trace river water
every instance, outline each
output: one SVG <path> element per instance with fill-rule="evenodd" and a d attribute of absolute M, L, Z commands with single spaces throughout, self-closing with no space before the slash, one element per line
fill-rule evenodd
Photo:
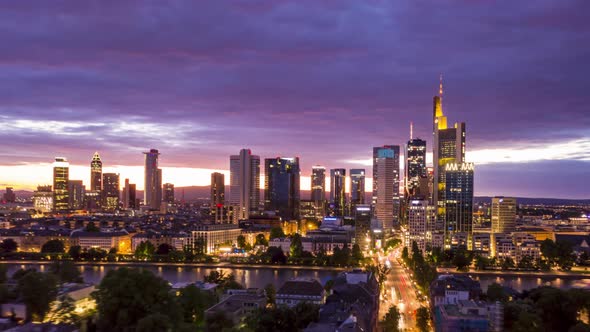
<path fill-rule="evenodd" d="M 144 266 L 140 268 L 148 270 L 172 283 L 182 283 L 200 281 L 213 270 L 221 270 L 227 273 L 233 273 L 237 281 L 248 288 L 252 287 L 259 288 L 264 287 L 269 283 L 273 283 L 277 289 L 287 280 L 294 277 L 313 278 L 318 280 L 323 284 L 337 276 L 338 271 L 324 270 L 294 269 L 277 269 L 270 267 L 259 267 L 251 268 L 247 267 L 233 268 L 189 267 L 163 266 Z M 556 277 L 514 276 L 472 275 L 473 279 L 479 281 L 484 292 L 490 284 L 495 282 L 513 288 L 518 291 L 530 289 L 545 285 L 566 289 L 574 287 L 590 287 L 590 278 L 570 279 Z M 86 282 L 98 284 L 108 271 L 120 267 L 116 265 L 89 265 L 79 265 L 83 277 Z M 43 272 L 48 269 L 49 264 L 19 264 L 7 263 L 7 272 L 9 276 L 20 268 L 33 268 Z"/>

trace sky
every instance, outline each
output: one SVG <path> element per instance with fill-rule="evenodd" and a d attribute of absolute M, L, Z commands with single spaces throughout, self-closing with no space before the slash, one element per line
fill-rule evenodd
<path fill-rule="evenodd" d="M 467 161 L 475 162 L 475 195 L 509 195 L 531 197 L 590 198 L 590 39 L 589 0 L 521 1 L 461 0 L 339 1 L 317 0 L 281 1 L 118 1 L 107 4 L 101 1 L 0 1 L 0 184 L 26 190 L 51 182 L 53 157 L 66 156 L 72 165 L 72 178 L 83 179 L 88 186 L 90 160 L 95 150 L 100 153 L 106 171 L 116 171 L 143 187 L 143 150 L 160 149 L 164 181 L 182 185 L 208 185 L 210 171 L 229 169 L 229 156 L 246 147 L 262 157 L 300 156 L 302 171 L 302 189 L 307 189 L 312 165 L 320 164 L 330 168 L 367 168 L 369 175 L 372 146 L 406 143 L 409 137 L 409 123 L 414 122 L 414 136 L 425 139 L 432 150 L 432 98 L 438 91 L 439 75 L 444 74 L 443 108 L 450 122 L 467 122 Z"/>

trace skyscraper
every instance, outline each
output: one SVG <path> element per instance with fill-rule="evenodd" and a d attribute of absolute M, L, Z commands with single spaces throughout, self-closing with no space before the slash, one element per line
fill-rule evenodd
<path fill-rule="evenodd" d="M 126 209 L 135 209 L 137 208 L 136 203 L 136 184 L 133 184 L 129 183 L 129 179 L 125 179 L 125 184 L 123 190 L 123 208 Z"/>
<path fill-rule="evenodd" d="M 211 206 L 213 207 L 221 205 L 222 207 L 225 203 L 225 177 L 223 173 L 215 172 L 211 174 L 211 182 L 210 186 L 211 194 Z"/>
<path fill-rule="evenodd" d="M 312 166 L 311 185 L 311 199 L 317 209 L 321 209 L 323 212 L 325 205 L 325 179 L 326 175 L 325 173 L 326 169 L 322 166 Z"/>
<path fill-rule="evenodd" d="M 299 219 L 300 199 L 300 176 L 299 157 L 290 158 L 276 157 L 278 158 L 265 159 L 265 209 L 268 211 L 274 211 L 284 220 L 294 220 Z"/>
<path fill-rule="evenodd" d="M 333 216 L 345 216 L 346 198 L 345 194 L 346 178 L 346 169 L 331 169 L 330 172 L 330 209 L 329 214 Z"/>
<path fill-rule="evenodd" d="M 60 157 L 56 157 L 53 166 L 53 191 L 54 195 L 53 204 L 53 211 L 65 211 L 69 209 L 69 194 L 68 190 L 69 176 L 69 164 L 66 158 Z"/>
<path fill-rule="evenodd" d="M 391 186 L 393 198 L 391 199 L 392 203 L 392 207 L 393 221 L 397 221 L 400 213 L 399 183 L 400 165 L 400 147 L 397 145 L 385 145 L 381 147 L 373 147 L 373 154 L 373 206 L 377 207 L 377 193 L 379 190 L 379 186 L 385 181 L 385 186 Z M 387 174 L 380 175 L 377 169 L 378 167 L 377 160 L 379 157 L 379 153 L 383 150 L 390 150 L 392 155 L 391 159 L 392 165 L 388 170 L 391 174 L 387 173 Z M 387 155 L 391 155 L 388 152 Z"/>
<path fill-rule="evenodd" d="M 102 191 L 102 161 L 97 151 L 95 153 L 90 164 L 91 172 L 90 183 L 91 181 L 90 187 L 90 191 Z"/>
<path fill-rule="evenodd" d="M 236 206 L 234 213 L 236 219 L 249 219 L 250 213 L 258 211 L 260 200 L 260 157 L 252 154 L 250 149 L 242 149 L 239 155 L 230 156 L 230 204 Z"/>
<path fill-rule="evenodd" d="M 445 233 L 445 247 L 450 246 L 451 239 L 454 234 L 459 232 L 467 234 L 468 244 L 468 249 L 470 249 L 470 243 L 472 238 L 473 218 L 473 202 L 474 190 L 473 192 L 474 167 L 474 163 L 447 163 L 444 170 L 445 178 L 445 199 L 444 203 L 445 211 L 444 227 Z"/>
<path fill-rule="evenodd" d="M 103 173 L 103 202 L 102 206 L 104 210 L 110 211 L 114 211 L 119 209 L 120 194 L 119 190 L 120 186 L 119 178 L 119 174 L 113 173 Z"/>
<path fill-rule="evenodd" d="M 374 178 L 378 179 L 378 185 L 374 185 L 374 192 L 373 194 L 375 202 L 375 216 L 382 226 L 384 231 L 391 232 L 393 228 L 394 220 L 394 206 L 395 188 L 400 188 L 396 186 L 396 174 L 394 170 L 396 167 L 395 150 L 387 146 L 380 148 L 375 148 L 374 151 L 375 158 L 373 168 L 374 172 Z M 398 156 L 398 165 L 399 167 L 399 154 Z"/>
<path fill-rule="evenodd" d="M 431 205 L 428 200 L 424 199 L 418 200 L 410 200 L 408 203 L 408 225 L 406 237 L 404 240 L 404 244 L 410 248 L 412 244 L 415 241 L 422 252 L 424 253 L 427 245 L 432 245 L 432 236 L 435 229 L 436 217 L 436 210 L 435 206 Z"/>
<path fill-rule="evenodd" d="M 85 205 L 85 188 L 83 184 L 82 180 L 69 180 L 68 184 L 69 200 L 69 209 L 76 210 L 83 209 Z"/>
<path fill-rule="evenodd" d="M 350 169 L 350 180 L 351 184 L 350 189 L 350 199 L 351 211 L 355 212 L 355 206 L 361 204 L 365 204 L 365 169 Z"/>
<path fill-rule="evenodd" d="M 169 204 L 174 204 L 175 200 L 175 197 L 174 184 L 170 183 L 165 183 L 163 186 L 164 197 L 163 201 Z"/>
<path fill-rule="evenodd" d="M 144 201 L 144 205 L 148 206 L 153 210 L 160 209 L 162 194 L 162 182 L 161 169 L 158 168 L 158 160 L 160 154 L 157 149 L 152 149 L 148 152 L 144 152 L 145 156 L 145 168 Z"/>
<path fill-rule="evenodd" d="M 408 140 L 406 148 L 405 183 L 405 189 L 406 195 L 409 199 L 414 198 L 428 198 L 426 159 L 426 141 L 417 138 Z"/>
<path fill-rule="evenodd" d="M 353 211 L 354 215 L 355 235 L 355 242 L 359 245 L 362 250 L 366 250 L 370 248 L 370 240 L 371 214 L 371 206 L 362 204 L 356 204 Z"/>
<path fill-rule="evenodd" d="M 491 219 L 492 233 L 510 233 L 515 231 L 516 215 L 516 199 L 507 197 L 492 197 L 492 208 Z"/>

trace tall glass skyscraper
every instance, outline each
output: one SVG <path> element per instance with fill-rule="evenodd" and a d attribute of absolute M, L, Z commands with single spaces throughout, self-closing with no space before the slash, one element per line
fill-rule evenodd
<path fill-rule="evenodd" d="M 374 215 L 383 227 L 384 231 L 391 232 L 393 228 L 395 217 L 394 199 L 397 198 L 399 204 L 399 182 L 396 181 L 397 177 L 396 168 L 399 169 L 399 146 L 397 151 L 390 146 L 374 149 L 374 163 L 373 168 L 374 174 L 374 178 L 377 178 L 378 183 L 373 186 L 374 190 L 373 194 L 375 203 L 374 205 L 375 209 Z"/>
<path fill-rule="evenodd" d="M 211 207 L 223 206 L 225 203 L 225 177 L 223 173 L 215 172 L 211 174 L 211 182 L 210 186 L 211 194 Z"/>
<path fill-rule="evenodd" d="M 345 212 L 346 202 L 345 190 L 346 182 L 346 169 L 331 169 L 330 172 L 330 214 L 334 216 L 344 216 Z"/>
<path fill-rule="evenodd" d="M 428 193 L 426 165 L 426 141 L 417 138 L 415 139 L 410 139 L 407 144 L 406 149 L 405 181 L 405 188 L 406 196 L 409 198 L 417 197 L 424 198 L 428 198 Z M 422 182 L 424 184 L 421 189 Z"/>
<path fill-rule="evenodd" d="M 98 191 L 102 190 L 102 162 L 98 152 L 95 152 L 95 153 L 90 164 L 91 172 L 90 183 L 91 181 L 90 187 L 90 191 Z"/>
<path fill-rule="evenodd" d="M 234 155 L 230 156 L 230 204 L 235 206 L 234 215 L 237 220 L 249 218 L 251 212 L 257 212 L 260 204 L 260 157 L 252 154 L 250 149 L 242 149 L 239 155 Z"/>
<path fill-rule="evenodd" d="M 473 181 L 474 177 L 474 163 L 447 163 L 445 166 L 445 199 L 444 203 L 445 209 L 445 246 L 450 248 L 450 242 L 453 235 L 459 232 L 466 233 L 468 240 L 468 249 L 471 249 L 469 243 L 471 242 L 473 226 L 473 207 L 474 185 Z"/>
<path fill-rule="evenodd" d="M 300 211 L 299 207 L 300 201 L 300 176 L 299 157 L 291 158 L 279 157 L 265 160 L 265 209 L 268 211 L 273 211 L 284 220 L 295 220 L 299 219 Z"/>
<path fill-rule="evenodd" d="M 85 188 L 83 184 L 82 180 L 69 180 L 68 186 L 69 202 L 69 209 L 76 210 L 83 209 L 84 207 Z"/>
<path fill-rule="evenodd" d="M 69 182 L 69 164 L 66 158 L 60 157 L 56 157 L 53 166 L 53 191 L 54 195 L 53 200 L 53 210 L 58 212 L 63 211 L 67 211 L 69 208 L 69 192 L 68 188 Z"/>
<path fill-rule="evenodd" d="M 103 176 L 103 209 L 110 211 L 114 211 L 119 209 L 120 193 L 120 187 L 119 174 L 113 173 L 104 173 Z"/>
<path fill-rule="evenodd" d="M 312 166 L 311 185 L 311 199 L 317 209 L 323 209 L 325 205 L 325 183 L 326 171 L 325 167 L 321 166 Z"/>
<path fill-rule="evenodd" d="M 350 199 L 351 211 L 355 211 L 354 206 L 365 203 L 365 169 L 350 169 L 350 180 L 351 184 L 350 189 Z"/>
<path fill-rule="evenodd" d="M 145 156 L 145 174 L 144 197 L 144 205 L 149 206 L 152 210 L 160 209 L 162 198 L 162 176 L 161 169 L 158 168 L 158 160 L 160 154 L 157 149 L 152 149 L 148 152 L 144 152 Z"/>

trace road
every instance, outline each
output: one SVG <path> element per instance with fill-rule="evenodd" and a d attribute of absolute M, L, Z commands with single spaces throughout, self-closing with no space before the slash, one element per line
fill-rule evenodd
<path fill-rule="evenodd" d="M 392 254 L 387 257 L 380 257 L 381 263 L 392 267 L 385 282 L 380 309 L 380 318 L 382 319 L 392 305 L 396 305 L 400 311 L 401 315 L 400 324 L 400 329 L 407 331 L 414 331 L 416 318 L 415 313 L 420 306 L 428 305 L 420 302 L 418 298 L 418 290 L 414 285 L 408 272 L 400 265 L 395 257 L 395 254 Z"/>

